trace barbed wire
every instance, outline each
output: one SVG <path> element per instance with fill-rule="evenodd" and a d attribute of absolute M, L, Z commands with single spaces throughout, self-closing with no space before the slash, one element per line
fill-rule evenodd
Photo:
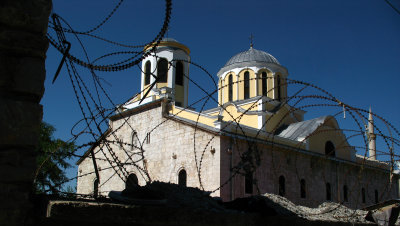
<path fill-rule="evenodd" d="M 71 194 L 60 189 L 66 182 L 75 181 L 89 184 L 96 177 L 101 196 L 106 194 L 116 182 L 124 184 L 133 173 L 140 175 L 140 182 L 143 184 L 162 179 L 168 182 L 175 182 L 170 178 L 162 178 L 152 171 L 161 160 L 150 157 L 152 151 L 164 149 L 159 143 L 150 143 L 151 135 L 159 136 L 162 129 L 176 123 L 182 123 L 191 128 L 185 138 L 192 147 L 191 154 L 193 159 L 188 159 L 184 169 L 190 170 L 192 163 L 197 180 L 192 180 L 190 184 L 219 195 L 229 187 L 231 197 L 243 196 L 246 191 L 238 191 L 234 184 L 241 184 L 249 177 L 255 194 L 273 193 L 293 199 L 299 204 L 314 206 L 321 204 L 321 200 L 338 202 L 339 206 L 314 215 L 322 215 L 339 208 L 340 204 L 349 205 L 351 199 L 353 206 L 359 207 L 376 201 L 376 195 L 370 194 L 369 185 L 373 191 L 377 186 L 374 176 L 366 177 L 365 174 L 387 176 L 385 184 L 381 185 L 378 200 L 393 196 L 393 178 L 400 155 L 395 152 L 400 146 L 400 134 L 397 128 L 384 118 L 374 112 L 355 107 L 337 98 L 326 90 L 312 83 L 285 78 L 280 84 L 250 97 L 249 106 L 243 108 L 234 101 L 225 101 L 215 95 L 221 95 L 231 86 L 237 87 L 243 84 L 244 80 L 235 81 L 230 84 L 221 78 L 218 82 L 201 64 L 186 59 L 174 59 L 168 62 L 168 71 L 176 70 L 176 62 L 186 63 L 198 69 L 202 74 L 196 77 L 184 73 L 183 77 L 195 88 L 201 92 L 187 107 L 176 107 L 171 111 L 173 101 L 166 99 L 160 100 L 160 106 L 167 108 L 159 120 L 150 121 L 142 128 L 140 119 L 133 114 L 129 115 L 124 107 L 142 98 L 148 90 L 144 89 L 132 97 L 128 97 L 122 104 L 115 103 L 103 85 L 96 71 L 114 72 L 137 66 L 141 74 L 146 74 L 138 64 L 147 57 L 154 57 L 157 62 L 160 58 L 156 50 L 168 27 L 172 6 L 171 0 L 167 0 L 163 26 L 153 40 L 144 45 L 125 45 L 91 34 L 105 24 L 115 13 L 124 1 L 120 0 L 108 15 L 97 25 L 85 32 L 75 31 L 60 15 L 54 14 L 63 24 L 50 23 L 49 28 L 57 33 L 57 40 L 48 32 L 47 37 L 52 46 L 66 56 L 66 69 L 83 118 L 71 127 L 71 141 L 77 141 L 80 137 L 89 136 L 90 140 L 77 146 L 68 156 L 78 158 L 81 163 L 92 158 L 93 170 L 83 172 L 79 171 L 77 177 L 72 177 L 42 192 L 46 193 L 58 188 L 61 195 L 72 195 L 77 198 L 99 198 L 94 189 L 86 194 Z M 313 131 L 294 141 L 280 135 L 292 124 L 304 122 L 300 112 L 308 110 L 321 111 L 321 108 L 330 112 L 321 125 L 338 124 L 342 115 L 346 118 L 345 127 L 329 126 Z M 110 52 L 91 60 L 79 35 L 90 37 L 127 48 L 142 48 L 149 45 L 148 50 L 131 50 Z M 212 175 L 220 179 L 219 185 L 210 186 L 209 170 L 209 152 L 216 149 L 229 166 L 227 176 Z M 333 150 L 340 156 L 332 155 L 314 147 L 308 147 L 313 139 L 333 135 L 340 137 Z M 380 146 L 375 150 L 379 161 L 371 160 L 369 153 L 369 134 L 366 130 L 369 119 L 369 114 L 373 114 L 376 139 L 380 141 Z M 63 43 L 66 39 L 64 32 L 72 34 L 80 45 L 86 59 L 80 59 L 67 51 Z M 313 198 L 308 189 L 314 182 L 330 188 L 329 199 Z M 245 123 L 249 115 L 269 115 L 256 130 Z M 222 124 L 217 130 L 204 126 L 202 119 L 205 114 Z M 282 177 L 296 187 L 297 192 L 287 192 L 278 185 Z M 279 100 L 271 98 L 272 94 L 287 88 L 294 91 L 292 95 L 288 95 Z M 176 152 L 169 150 L 159 154 L 164 157 L 176 158 L 176 154 L 182 154 L 177 148 Z M 182 115 L 189 111 L 196 116 L 189 122 L 181 120 Z M 126 59 L 116 62 L 109 62 L 109 57 L 129 55 Z M 174 162 L 168 175 L 175 175 L 181 168 Z M 75 65 L 79 65 L 89 70 L 88 76 L 82 76 Z M 249 83 L 258 85 L 264 80 L 259 76 L 249 79 Z M 304 199 L 298 198 L 301 187 L 304 180 L 305 192 Z M 212 104 L 216 107 L 213 116 L 205 109 Z M 319 179 L 312 179 L 305 174 L 306 169 L 314 174 Z M 343 177 L 333 182 L 329 170 L 335 171 L 336 178 Z M 157 78 L 158 65 L 150 73 L 153 78 Z M 211 81 L 206 89 L 201 83 L 206 79 Z M 265 80 L 274 82 L 276 78 L 269 76 Z M 270 183 L 276 183 L 266 189 L 266 180 Z M 110 118 L 119 118 L 115 122 L 109 123 Z M 349 182 L 350 178 L 357 178 L 360 180 Z M 369 191 L 362 195 L 361 188 Z M 98 61 L 108 62 L 105 64 L 97 64 Z M 238 113 L 230 111 L 233 106 Z M 148 106 L 149 115 L 153 108 Z M 195 106 L 199 106 L 198 111 L 193 110 Z M 266 106 L 264 110 L 259 110 L 261 106 Z M 223 121 L 217 116 L 224 116 Z M 268 175 L 268 179 L 264 178 L 264 174 Z M 336 189 L 329 187 L 335 185 Z"/>
<path fill-rule="evenodd" d="M 150 46 L 149 51 L 143 52 L 142 50 L 141 54 L 136 55 L 127 60 L 125 64 L 116 66 L 113 66 L 113 64 L 107 65 L 94 65 L 89 62 L 85 62 L 85 61 L 78 58 L 65 51 L 65 49 L 61 42 L 57 41 L 47 32 L 47 38 L 49 41 L 49 43 L 64 55 L 67 55 L 68 59 L 84 67 L 88 68 L 92 70 L 103 71 L 118 71 L 125 70 L 138 64 L 151 52 L 155 50 L 162 38 L 166 32 L 170 19 L 172 7 L 172 3 L 171 0 L 166 0 L 166 6 L 164 22 L 162 27 L 160 31 L 153 40 L 148 43 L 144 45 L 137 45 L 137 47 Z M 68 27 L 67 31 L 71 33 L 77 38 L 80 32 L 75 32 L 72 28 L 67 22 L 67 21 L 58 15 L 53 13 L 51 16 L 62 20 Z M 66 29 L 55 24 L 53 24 L 53 27 L 49 27 L 57 31 L 63 31 Z M 106 22 L 101 23 L 99 27 Z M 90 33 L 89 31 L 84 33 Z"/>

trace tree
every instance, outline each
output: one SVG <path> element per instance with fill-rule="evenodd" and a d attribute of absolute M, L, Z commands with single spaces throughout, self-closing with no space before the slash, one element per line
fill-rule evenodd
<path fill-rule="evenodd" d="M 60 139 L 56 139 L 52 136 L 56 129 L 51 125 L 45 122 L 42 122 L 40 128 L 40 135 L 38 148 L 36 149 L 37 155 L 37 165 L 38 167 L 36 172 L 34 186 L 37 193 L 41 193 L 45 192 L 54 194 L 61 188 L 62 184 L 68 181 L 68 179 L 65 174 L 64 170 L 72 166 L 66 161 L 71 158 L 71 154 L 73 153 L 75 146 L 73 142 L 66 142 Z"/>

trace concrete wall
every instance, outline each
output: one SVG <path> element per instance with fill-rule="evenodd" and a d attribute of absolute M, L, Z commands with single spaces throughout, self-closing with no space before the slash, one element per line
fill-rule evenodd
<path fill-rule="evenodd" d="M 62 201 L 50 201 L 49 208 L 47 214 L 48 218 L 44 218 L 40 225 L 46 226 L 48 225 L 67 226 L 79 224 L 102 226 L 115 225 L 144 226 L 157 226 L 164 225 L 176 226 L 180 225 L 185 226 L 189 225 L 194 226 L 218 226 L 222 225 L 237 226 L 281 225 L 312 226 L 328 225 L 333 226 L 339 226 L 372 225 L 367 223 L 356 222 L 334 221 L 308 220 L 304 218 L 295 216 L 270 216 L 270 212 L 254 213 L 232 212 L 218 212 L 206 209 L 179 208 L 175 208 L 167 206 L 152 206 L 126 205 L 106 203 L 92 202 Z"/>
<path fill-rule="evenodd" d="M 20 225 L 33 223 L 31 213 L 33 207 L 30 198 L 36 163 L 35 149 L 38 141 L 40 123 L 42 119 L 42 107 L 39 103 L 44 92 L 45 66 L 45 59 L 48 43 L 45 36 L 51 7 L 51 0 L 3 0 L 0 4 L 0 113 L 0 127 L 2 128 L 0 138 L 0 224 L 6 223 L 10 225 Z"/>

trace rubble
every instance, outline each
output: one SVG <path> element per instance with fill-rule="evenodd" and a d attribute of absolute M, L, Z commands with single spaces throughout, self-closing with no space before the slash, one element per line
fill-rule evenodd
<path fill-rule="evenodd" d="M 223 203 L 210 196 L 210 192 L 206 192 L 196 188 L 180 186 L 176 184 L 167 183 L 155 181 L 140 188 L 146 190 L 145 194 L 157 194 L 165 200 L 165 206 L 170 207 L 182 208 L 187 208 L 217 212 L 232 212 L 255 213 L 259 213 L 265 216 L 276 216 L 295 217 L 302 218 L 309 221 L 339 222 L 369 224 L 365 219 L 368 211 L 358 210 L 351 209 L 338 203 L 328 202 L 323 203 L 316 208 L 312 208 L 296 205 L 284 197 L 278 195 L 266 193 L 267 194 L 235 199 L 234 201 Z"/>
<path fill-rule="evenodd" d="M 312 208 L 296 205 L 287 199 L 278 195 L 268 193 L 263 195 L 268 199 L 290 211 L 294 213 L 299 217 L 314 221 L 316 220 L 325 221 L 331 221 L 335 222 L 339 221 L 343 222 L 360 223 L 370 223 L 364 219 L 368 211 L 358 210 L 354 210 L 342 205 L 338 203 L 329 202 L 325 202 L 320 205 L 316 208 Z"/>
<path fill-rule="evenodd" d="M 165 205 L 171 207 L 187 207 L 193 209 L 200 209 L 212 211 L 227 211 L 215 198 L 210 197 L 210 192 L 206 192 L 201 190 L 197 188 L 180 186 L 176 184 L 155 181 L 142 187 L 139 187 L 131 193 L 138 192 L 132 196 L 129 194 L 127 195 L 133 197 L 133 200 L 146 199 L 150 199 L 154 200 L 157 196 L 161 201 L 166 199 Z"/>

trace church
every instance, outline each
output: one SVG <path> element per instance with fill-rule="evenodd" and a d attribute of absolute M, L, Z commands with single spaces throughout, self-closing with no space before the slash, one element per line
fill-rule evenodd
<path fill-rule="evenodd" d="M 152 44 L 144 48 L 145 56 L 142 60 L 140 82 L 141 92 L 125 103 L 121 104 L 109 119 L 109 129 L 77 162 L 78 167 L 77 194 L 107 195 L 111 190 L 120 191 L 124 189 L 127 180 L 142 185 L 152 181 L 160 181 L 201 188 L 224 201 L 259 194 L 271 193 L 280 195 L 299 205 L 315 207 L 326 201 L 338 202 L 353 208 L 360 208 L 390 199 L 398 198 L 398 176 L 391 174 L 389 165 L 376 159 L 376 152 L 373 120 L 371 113 L 368 121 L 369 153 L 367 157 L 358 155 L 341 130 L 335 117 L 326 115 L 304 121 L 305 111 L 288 105 L 287 83 L 288 71 L 273 55 L 256 49 L 251 45 L 249 49 L 232 56 L 218 72 L 218 97 L 209 94 L 210 101 L 217 107 L 198 112 L 188 104 L 189 86 L 192 80 L 189 70 L 190 60 L 190 48 L 172 38 L 164 38 L 158 45 Z"/>

